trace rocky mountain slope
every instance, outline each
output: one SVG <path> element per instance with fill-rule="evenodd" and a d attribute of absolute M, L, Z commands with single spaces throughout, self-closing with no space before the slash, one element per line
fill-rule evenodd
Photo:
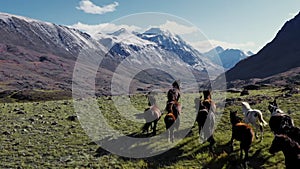
<path fill-rule="evenodd" d="M 233 83 L 239 81 L 243 81 L 267 83 L 276 83 L 276 81 L 284 81 L 287 83 L 293 81 L 294 76 L 296 79 L 299 74 L 300 60 L 300 50 L 299 46 L 300 42 L 300 13 L 292 19 L 285 23 L 274 39 L 264 47 L 256 54 L 243 60 L 237 64 L 233 68 L 226 72 L 226 78 L 228 82 Z"/>

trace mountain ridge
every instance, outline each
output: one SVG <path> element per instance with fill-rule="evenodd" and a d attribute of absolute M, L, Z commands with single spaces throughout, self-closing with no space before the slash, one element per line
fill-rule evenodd
<path fill-rule="evenodd" d="M 112 79 L 115 75 L 121 81 L 127 81 L 131 79 L 115 72 L 119 67 L 119 63 L 126 68 L 125 72 L 146 71 L 140 68 L 148 67 L 157 77 L 157 79 L 167 79 L 161 82 L 167 88 L 171 82 L 170 75 L 171 71 L 174 75 L 179 74 L 186 80 L 189 80 L 180 67 L 187 68 L 187 71 L 191 72 L 196 76 L 201 78 L 197 81 L 202 82 L 208 80 L 207 71 L 202 71 L 206 68 L 204 63 L 213 64 L 208 61 L 203 62 L 201 54 L 189 46 L 178 36 L 155 35 L 167 41 L 167 45 L 150 40 L 146 38 L 142 39 L 135 34 L 126 32 L 124 29 L 111 35 L 97 34 L 101 39 L 96 39 L 87 34 L 76 29 L 41 21 L 5 14 L 0 15 L 0 33 L 4 35 L 0 39 L 0 60 L 1 64 L 0 71 L 3 75 L 0 79 L 0 90 L 12 89 L 15 90 L 31 89 L 71 90 L 72 85 L 72 75 L 76 60 L 81 51 L 87 48 L 95 48 L 99 50 L 101 57 L 104 57 L 103 62 L 96 76 L 96 92 L 100 94 L 109 94 Z M 137 86 L 147 89 L 154 85 L 159 85 L 159 83 L 151 84 L 148 80 L 134 77 L 132 80 L 133 86 Z M 185 53 L 192 58 L 194 62 L 189 62 L 182 57 L 181 53 Z M 98 42 L 104 39 L 110 47 Z M 136 37 L 140 44 L 138 44 L 131 39 Z M 170 68 L 172 64 L 178 65 L 173 69 Z M 152 71 L 154 65 L 156 70 Z M 212 69 L 213 72 L 218 69 Z M 146 77 L 150 79 L 154 77 Z M 145 80 L 148 82 L 143 84 Z M 125 37 L 128 35 L 130 38 Z M 166 70 L 165 72 L 160 70 Z"/>
<path fill-rule="evenodd" d="M 288 71 L 299 67 L 300 59 L 300 50 L 298 45 L 300 42 L 300 12 L 294 18 L 286 22 L 278 32 L 272 41 L 268 43 L 256 54 L 243 60 L 237 64 L 231 69 L 225 73 L 226 78 L 229 83 L 234 83 L 234 81 L 243 80 L 256 79 L 264 79 L 276 76 L 276 74 L 281 74 Z M 293 73 L 296 75 L 298 72 Z M 257 80 L 255 81 L 261 81 Z"/>

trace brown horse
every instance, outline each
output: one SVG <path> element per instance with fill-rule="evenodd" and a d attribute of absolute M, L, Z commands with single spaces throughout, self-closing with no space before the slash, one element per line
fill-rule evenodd
<path fill-rule="evenodd" d="M 285 157 L 285 161 L 286 169 L 291 169 L 298 168 L 297 165 L 300 164 L 300 147 L 298 143 L 292 140 L 292 139 L 285 135 L 275 135 L 275 137 L 270 148 L 269 147 L 269 151 L 271 154 L 275 154 L 277 152 L 282 151 Z"/>
<path fill-rule="evenodd" d="M 164 119 L 165 124 L 168 131 L 168 140 L 174 142 L 174 129 L 175 127 L 177 131 L 179 128 L 180 123 L 179 119 L 179 116 L 181 112 L 181 106 L 179 102 L 175 101 L 170 101 L 172 102 L 168 102 L 166 108 L 167 113 Z"/>
<path fill-rule="evenodd" d="M 247 165 L 248 159 L 248 153 L 254 138 L 254 132 L 251 126 L 245 123 L 243 123 L 241 122 L 241 118 L 237 116 L 237 111 L 231 111 L 230 114 L 230 119 L 232 126 L 232 136 L 230 142 L 230 143 L 233 148 L 233 141 L 234 139 L 240 141 L 240 157 L 242 160 L 243 156 L 243 150 L 245 153 L 244 161 L 244 165 Z"/>

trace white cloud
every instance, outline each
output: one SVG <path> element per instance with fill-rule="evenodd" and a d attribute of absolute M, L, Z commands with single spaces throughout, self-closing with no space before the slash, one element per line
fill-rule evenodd
<path fill-rule="evenodd" d="M 206 40 L 208 41 L 204 41 L 190 42 L 190 43 L 193 47 L 197 49 L 201 52 L 206 52 L 218 46 L 220 46 L 224 48 L 225 49 L 241 49 L 247 51 L 252 48 L 256 46 L 257 45 L 253 42 L 239 43 L 233 43 L 221 41 L 215 40 Z M 251 52 L 255 52 L 257 51 L 253 51 Z"/>
<path fill-rule="evenodd" d="M 94 25 L 82 24 L 84 23 L 79 22 L 75 24 L 70 26 L 70 27 L 81 30 L 82 31 L 86 32 L 92 36 L 94 36 L 95 37 L 99 32 L 104 33 L 111 33 L 116 31 L 122 28 L 124 28 L 129 31 L 137 31 L 141 29 L 141 28 L 138 27 L 133 25 L 118 25 L 111 23 L 105 23 Z"/>
<path fill-rule="evenodd" d="M 163 24 L 158 26 L 160 28 L 164 30 L 167 30 L 175 34 L 181 35 L 194 33 L 195 32 L 199 31 L 197 27 L 192 26 L 188 26 L 180 24 L 179 24 L 176 22 L 167 20 L 166 23 Z"/>
<path fill-rule="evenodd" d="M 103 6 L 98 6 L 94 4 L 94 3 L 89 0 L 81 0 L 79 3 L 80 6 L 75 8 L 79 9 L 77 10 L 82 10 L 86 13 L 95 14 L 103 14 L 108 12 L 112 12 L 116 10 L 116 7 L 120 4 L 117 2 L 115 2 L 111 4 Z"/>

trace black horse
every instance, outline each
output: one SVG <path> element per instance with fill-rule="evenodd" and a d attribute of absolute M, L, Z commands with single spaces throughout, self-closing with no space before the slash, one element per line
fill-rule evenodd
<path fill-rule="evenodd" d="M 204 100 L 199 99 L 195 99 L 195 104 L 197 109 L 198 107 L 198 112 L 196 120 L 198 124 L 199 134 L 200 139 L 203 140 L 207 141 L 210 143 L 209 148 L 212 153 L 213 151 L 213 147 L 216 142 L 213 135 L 215 128 L 215 111 L 216 107 L 215 103 L 211 100 L 210 93 L 209 94 L 205 93 L 206 91 L 202 93 L 204 93 Z"/>
<path fill-rule="evenodd" d="M 287 126 L 293 127 L 294 125 L 292 118 L 287 114 L 285 113 L 280 109 L 279 109 L 275 99 L 273 102 L 269 102 L 268 110 L 271 112 L 271 117 L 269 121 L 269 125 L 271 129 L 274 134 L 285 134 L 285 132 L 284 128 Z"/>

